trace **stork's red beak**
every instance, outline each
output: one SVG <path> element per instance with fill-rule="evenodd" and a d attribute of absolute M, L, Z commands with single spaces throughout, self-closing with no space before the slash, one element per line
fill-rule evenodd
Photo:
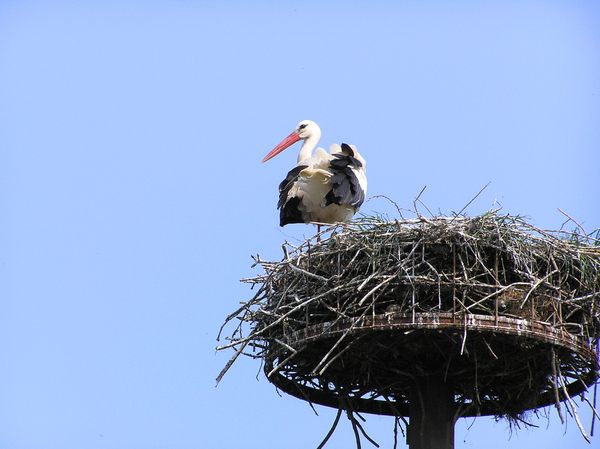
<path fill-rule="evenodd" d="M 267 161 L 275 156 L 293 144 L 297 142 L 300 138 L 296 132 L 293 132 L 288 136 L 279 144 L 266 156 L 263 158 L 262 163 Z"/>

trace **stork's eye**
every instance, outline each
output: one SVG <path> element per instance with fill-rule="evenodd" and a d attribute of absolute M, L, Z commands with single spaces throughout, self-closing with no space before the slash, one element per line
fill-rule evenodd
<path fill-rule="evenodd" d="M 307 127 L 307 124 L 302 124 L 299 126 L 299 130 L 302 130 Z"/>

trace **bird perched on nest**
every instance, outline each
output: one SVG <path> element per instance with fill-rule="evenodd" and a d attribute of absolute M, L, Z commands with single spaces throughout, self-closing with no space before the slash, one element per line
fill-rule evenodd
<path fill-rule="evenodd" d="M 353 145 L 341 144 L 333 144 L 328 154 L 322 147 L 313 152 L 321 136 L 321 130 L 314 121 L 304 120 L 298 124 L 294 131 L 272 150 L 261 162 L 265 162 L 300 140 L 304 141 L 299 153 L 297 166 L 290 171 L 279 186 L 279 195 L 278 208 L 280 212 L 280 226 L 293 223 L 317 223 L 319 231 L 322 223 L 331 224 L 350 220 L 359 209 L 364 201 L 367 188 L 366 163 Z"/>

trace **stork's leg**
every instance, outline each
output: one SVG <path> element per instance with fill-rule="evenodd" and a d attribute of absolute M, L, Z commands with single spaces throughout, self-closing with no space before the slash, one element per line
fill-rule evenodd
<path fill-rule="evenodd" d="M 320 242 L 321 238 L 320 239 L 321 225 L 319 224 L 317 224 L 318 233 L 317 234 L 317 242 Z"/>

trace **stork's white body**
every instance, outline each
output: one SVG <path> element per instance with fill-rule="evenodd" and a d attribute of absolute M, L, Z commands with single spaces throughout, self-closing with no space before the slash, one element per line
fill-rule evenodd
<path fill-rule="evenodd" d="M 328 154 L 323 148 L 318 148 L 313 153 L 322 132 L 316 123 L 307 120 L 300 123 L 295 130 L 264 158 L 263 163 L 299 140 L 304 140 L 298 159 L 298 165 L 289 172 L 285 180 L 279 186 L 280 196 L 278 206 L 280 210 L 280 226 L 292 223 L 336 223 L 350 220 L 363 203 L 367 191 L 366 162 L 359 154 L 354 146 L 333 144 Z"/>

